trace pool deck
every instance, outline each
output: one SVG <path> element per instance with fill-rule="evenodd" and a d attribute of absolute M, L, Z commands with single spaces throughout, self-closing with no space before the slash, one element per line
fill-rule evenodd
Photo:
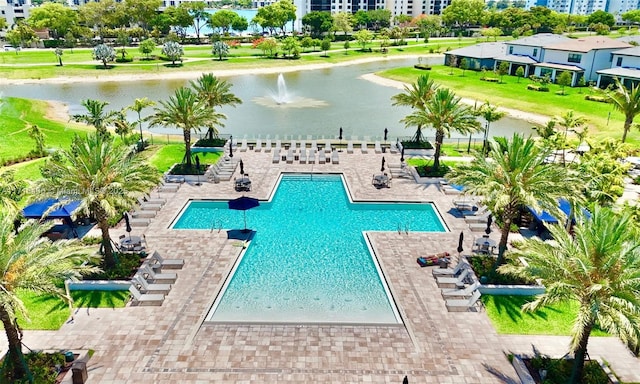
<path fill-rule="evenodd" d="M 368 234 L 406 325 L 402 326 L 226 325 L 201 323 L 209 308 L 242 249 L 238 240 L 228 240 L 226 230 L 204 230 L 174 231 L 167 228 L 188 199 L 229 199 L 243 195 L 233 190 L 233 181 L 194 186 L 185 184 L 174 194 L 160 194 L 169 200 L 147 228 L 134 228 L 134 235 L 145 234 L 149 248 L 168 258 L 184 258 L 185 265 L 161 307 L 128 307 L 121 309 L 80 309 L 59 331 L 25 331 L 24 344 L 32 349 L 94 349 L 95 353 L 88 363 L 89 383 L 240 383 L 400 383 L 406 374 L 410 383 L 519 383 L 505 353 L 531 353 L 533 346 L 543 352 L 560 357 L 567 352 L 569 337 L 498 335 L 484 312 L 448 313 L 430 270 L 417 266 L 416 257 L 446 251 L 455 252 L 460 231 L 465 231 L 465 254 L 471 250 L 473 241 L 483 233 L 471 232 L 465 221 L 451 214 L 453 196 L 444 194 L 437 184 L 419 184 L 411 179 L 393 179 L 390 188 L 376 190 L 371 183 L 372 175 L 379 172 L 382 154 L 361 154 L 358 148 L 355 154 L 340 153 L 340 164 L 272 164 L 272 154 L 251 151 L 237 153 L 252 181 L 252 191 L 243 194 L 262 199 L 269 197 L 280 172 L 343 172 L 354 200 L 431 201 L 435 203 L 450 231 L 446 233 L 377 232 Z M 605 358 L 623 381 L 640 382 L 640 364 L 616 338 L 592 337 L 589 346 L 591 358 Z M 399 154 L 384 153 L 388 165 L 399 164 Z M 111 231 L 116 238 L 125 231 L 120 227 Z M 495 230 L 491 238 L 499 239 Z"/>

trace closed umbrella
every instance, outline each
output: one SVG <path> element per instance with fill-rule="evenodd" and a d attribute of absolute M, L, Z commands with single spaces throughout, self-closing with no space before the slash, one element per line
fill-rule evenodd
<path fill-rule="evenodd" d="M 388 138 L 388 130 L 386 127 L 384 130 L 384 141 L 386 142 Z"/>
<path fill-rule="evenodd" d="M 461 230 L 459 237 L 459 241 L 457 251 L 460 253 L 464 252 L 463 251 L 463 244 L 464 238 L 464 234 Z"/>
<path fill-rule="evenodd" d="M 246 214 L 246 210 L 254 208 L 260 205 L 259 200 L 254 198 L 243 196 L 242 197 L 229 201 L 228 204 L 229 209 L 236 210 L 242 210 L 244 215 L 244 222 L 245 226 L 244 231 L 247 231 Z"/>
<path fill-rule="evenodd" d="M 343 138 L 343 129 L 344 128 L 340 127 L 339 132 L 339 140 L 342 140 Z"/>
<path fill-rule="evenodd" d="M 130 239 L 131 237 L 130 233 L 132 230 L 132 228 L 130 224 L 130 221 L 128 213 L 125 212 L 123 216 L 125 221 L 125 231 L 129 233 Z"/>
<path fill-rule="evenodd" d="M 244 165 L 242 160 L 239 161 L 240 173 L 242 175 L 244 175 Z"/>
<path fill-rule="evenodd" d="M 200 160 L 198 155 L 196 154 L 195 158 L 196 172 L 197 177 L 197 181 L 196 185 L 199 186 L 201 185 L 200 180 L 199 182 L 200 170 Z"/>
<path fill-rule="evenodd" d="M 408 376 L 405 375 L 405 376 L 402 383 L 405 384 L 409 384 Z"/>
<path fill-rule="evenodd" d="M 488 234 L 492 233 L 491 232 L 492 219 L 492 215 L 489 215 L 487 221 L 487 228 L 485 229 L 485 233 Z"/>
<path fill-rule="evenodd" d="M 402 147 L 401 154 L 401 162 L 404 162 L 404 147 Z"/>
<path fill-rule="evenodd" d="M 385 170 L 385 163 L 386 161 L 384 156 L 382 157 L 381 168 L 381 172 L 384 172 Z"/>
<path fill-rule="evenodd" d="M 230 136 L 229 153 L 229 157 L 233 157 L 233 151 L 232 147 L 233 143 L 233 138 L 234 137 Z"/>

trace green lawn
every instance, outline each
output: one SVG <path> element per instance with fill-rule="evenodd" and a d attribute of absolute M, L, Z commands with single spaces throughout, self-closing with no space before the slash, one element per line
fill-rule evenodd
<path fill-rule="evenodd" d="M 28 322 L 23 318 L 19 316 L 18 320 L 21 328 L 27 330 L 58 330 L 70 316 L 69 306 L 60 299 L 49 295 L 36 295 L 30 292 L 20 292 L 19 296 L 23 301 L 32 322 Z M 71 293 L 74 300 L 74 308 L 121 308 L 125 306 L 129 298 L 129 291 L 72 291 Z"/>
<path fill-rule="evenodd" d="M 169 145 L 151 146 L 146 152 L 149 156 L 149 162 L 158 169 L 162 173 L 166 172 L 173 164 L 182 162 L 185 155 L 184 144 L 167 144 Z M 201 164 L 215 164 L 223 154 L 222 152 L 213 152 L 209 153 L 197 153 Z"/>
<path fill-rule="evenodd" d="M 482 300 L 487 314 L 498 333 L 503 334 L 538 335 L 569 335 L 575 318 L 577 313 L 578 305 L 576 302 L 565 304 L 559 304 L 531 313 L 523 313 L 520 308 L 526 303 L 534 299 L 530 296 L 488 295 L 483 295 Z M 593 329 L 592 336 L 608 336 L 607 333 L 598 329 Z"/>
<path fill-rule="evenodd" d="M 583 98 L 590 92 L 587 88 L 565 88 L 566 95 L 557 95 L 556 91 L 560 90 L 559 85 L 550 84 L 550 92 L 538 92 L 527 90 L 526 86 L 532 82 L 527 79 L 519 79 L 514 76 L 504 76 L 502 83 L 492 83 L 480 80 L 480 73 L 467 70 L 463 77 L 461 69 L 455 69 L 451 75 L 451 67 L 441 66 L 435 66 L 429 71 L 423 71 L 412 68 L 398 68 L 380 72 L 379 75 L 408 83 L 413 83 L 419 75 L 427 73 L 436 83 L 454 90 L 458 96 L 478 100 L 482 102 L 489 100 L 492 104 L 552 117 L 561 115 L 569 110 L 573 110 L 578 114 L 586 117 L 590 126 L 590 134 L 598 138 L 607 137 L 622 138 L 623 115 L 618 112 L 614 111 L 611 104 L 588 101 Z M 636 129 L 631 129 L 627 141 L 636 145 L 640 144 L 640 132 Z"/>

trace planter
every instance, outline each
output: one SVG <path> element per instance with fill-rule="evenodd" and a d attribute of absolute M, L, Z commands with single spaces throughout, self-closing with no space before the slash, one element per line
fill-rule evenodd
<path fill-rule="evenodd" d="M 496 295 L 510 295 L 529 296 L 533 296 L 541 294 L 545 292 L 545 286 L 525 285 L 502 285 L 484 284 L 479 287 L 479 291 L 483 294 Z"/>
<path fill-rule="evenodd" d="M 427 157 L 431 157 L 435 154 L 435 149 L 406 149 L 405 147 L 404 152 L 405 156 L 420 157 L 420 156 Z"/>
<path fill-rule="evenodd" d="M 191 175 L 175 174 L 171 174 L 172 169 L 178 164 L 174 164 L 165 174 L 165 180 L 169 180 L 173 179 L 178 180 L 181 182 L 195 183 L 196 182 L 203 182 L 207 180 L 206 176 L 204 174 L 200 175 Z"/>
<path fill-rule="evenodd" d="M 70 281 L 66 281 L 65 283 L 71 291 L 93 290 L 100 291 L 109 291 L 124 290 L 128 290 L 131 283 L 130 281 L 118 280 L 86 280 L 82 281 L 74 282 Z"/>
<path fill-rule="evenodd" d="M 220 152 L 224 152 L 224 147 L 205 147 L 197 146 L 193 145 L 191 148 L 191 152 L 194 153 L 205 153 Z"/>

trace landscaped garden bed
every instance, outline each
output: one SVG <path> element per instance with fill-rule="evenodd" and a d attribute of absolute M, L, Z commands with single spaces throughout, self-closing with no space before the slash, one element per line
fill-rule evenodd
<path fill-rule="evenodd" d="M 573 361 L 572 359 L 553 359 L 547 356 L 541 355 L 528 358 L 522 358 L 523 363 L 527 368 L 531 376 L 536 384 L 563 384 L 569 382 Z M 585 362 L 584 373 L 582 384 L 613 384 L 613 382 L 598 361 L 591 360 Z"/>

